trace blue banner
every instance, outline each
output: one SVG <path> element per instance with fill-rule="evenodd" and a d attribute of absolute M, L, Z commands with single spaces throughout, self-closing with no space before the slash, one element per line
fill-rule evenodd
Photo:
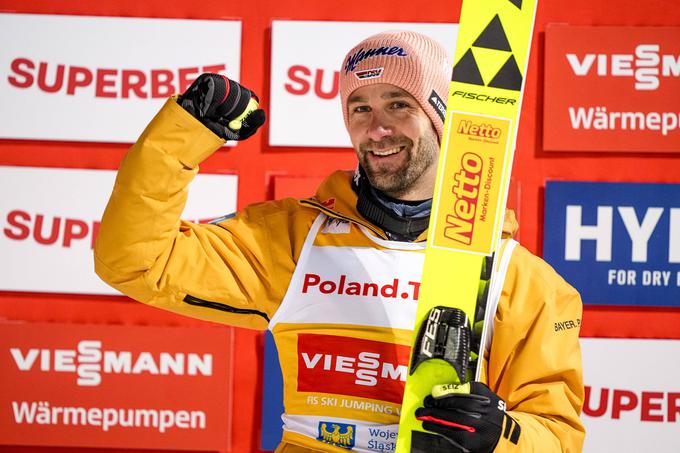
<path fill-rule="evenodd" d="M 547 182 L 546 187 L 544 242 L 544 258 L 572 285 L 580 292 L 585 304 L 613 305 L 670 306 L 680 307 L 680 184 L 661 184 L 582 182 Z"/>

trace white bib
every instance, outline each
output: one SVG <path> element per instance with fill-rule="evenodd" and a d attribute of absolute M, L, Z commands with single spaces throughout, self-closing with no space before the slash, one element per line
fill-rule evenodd
<path fill-rule="evenodd" d="M 360 452 L 393 451 L 396 441 L 399 413 L 405 380 L 408 374 L 408 360 L 424 259 L 425 244 L 390 241 L 377 238 L 363 227 L 320 214 L 314 222 L 306 239 L 285 297 L 269 325 L 275 337 L 284 379 L 284 440 L 292 435 L 298 443 L 306 438 L 311 446 L 318 441 Z M 492 285 L 489 303 L 495 311 L 505 275 L 500 275 L 500 284 Z"/>

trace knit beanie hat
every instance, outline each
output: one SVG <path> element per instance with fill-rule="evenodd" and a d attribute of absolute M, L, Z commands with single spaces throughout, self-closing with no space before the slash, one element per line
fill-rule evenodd
<path fill-rule="evenodd" d="M 343 66 L 340 71 L 339 88 L 345 124 L 348 128 L 347 100 L 353 91 L 363 86 L 384 83 L 395 85 L 411 94 L 429 117 L 441 140 L 452 67 L 449 64 L 446 52 L 439 43 L 425 35 L 410 31 L 396 31 L 383 32 L 372 36 L 359 43 L 349 51 L 343 62 Z"/>

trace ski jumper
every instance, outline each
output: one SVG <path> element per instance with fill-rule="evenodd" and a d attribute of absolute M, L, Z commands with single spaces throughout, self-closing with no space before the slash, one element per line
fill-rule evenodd
<path fill-rule="evenodd" d="M 189 184 L 198 171 L 198 164 L 224 143 L 171 99 L 166 103 L 122 161 L 113 192 L 101 224 L 95 250 L 95 271 L 110 285 L 140 302 L 200 319 L 259 330 L 272 329 L 284 376 L 284 436 L 278 452 L 390 451 L 394 448 L 423 262 L 426 232 L 415 242 L 389 241 L 381 229 L 358 215 L 349 172 L 335 172 L 327 178 L 311 200 L 287 199 L 250 205 L 234 217 L 209 226 L 180 221 Z M 555 329 L 555 323 L 571 320 L 580 325 L 582 307 L 579 296 L 551 267 L 509 238 L 518 226 L 509 212 L 504 228 L 505 236 L 492 282 L 490 303 L 496 304 L 492 335 L 484 348 L 482 381 L 506 401 L 508 412 L 521 426 L 521 438 L 516 446 L 502 435 L 495 452 L 580 452 L 585 432 L 579 418 L 584 398 L 578 329 Z"/>

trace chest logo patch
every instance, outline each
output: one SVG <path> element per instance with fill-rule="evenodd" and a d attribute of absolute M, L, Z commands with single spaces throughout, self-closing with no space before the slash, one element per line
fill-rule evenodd
<path fill-rule="evenodd" d="M 298 334 L 298 392 L 326 393 L 379 400 L 398 404 L 402 402 L 404 384 L 408 373 L 408 361 L 410 350 L 408 346 L 340 336 L 316 334 Z"/>

